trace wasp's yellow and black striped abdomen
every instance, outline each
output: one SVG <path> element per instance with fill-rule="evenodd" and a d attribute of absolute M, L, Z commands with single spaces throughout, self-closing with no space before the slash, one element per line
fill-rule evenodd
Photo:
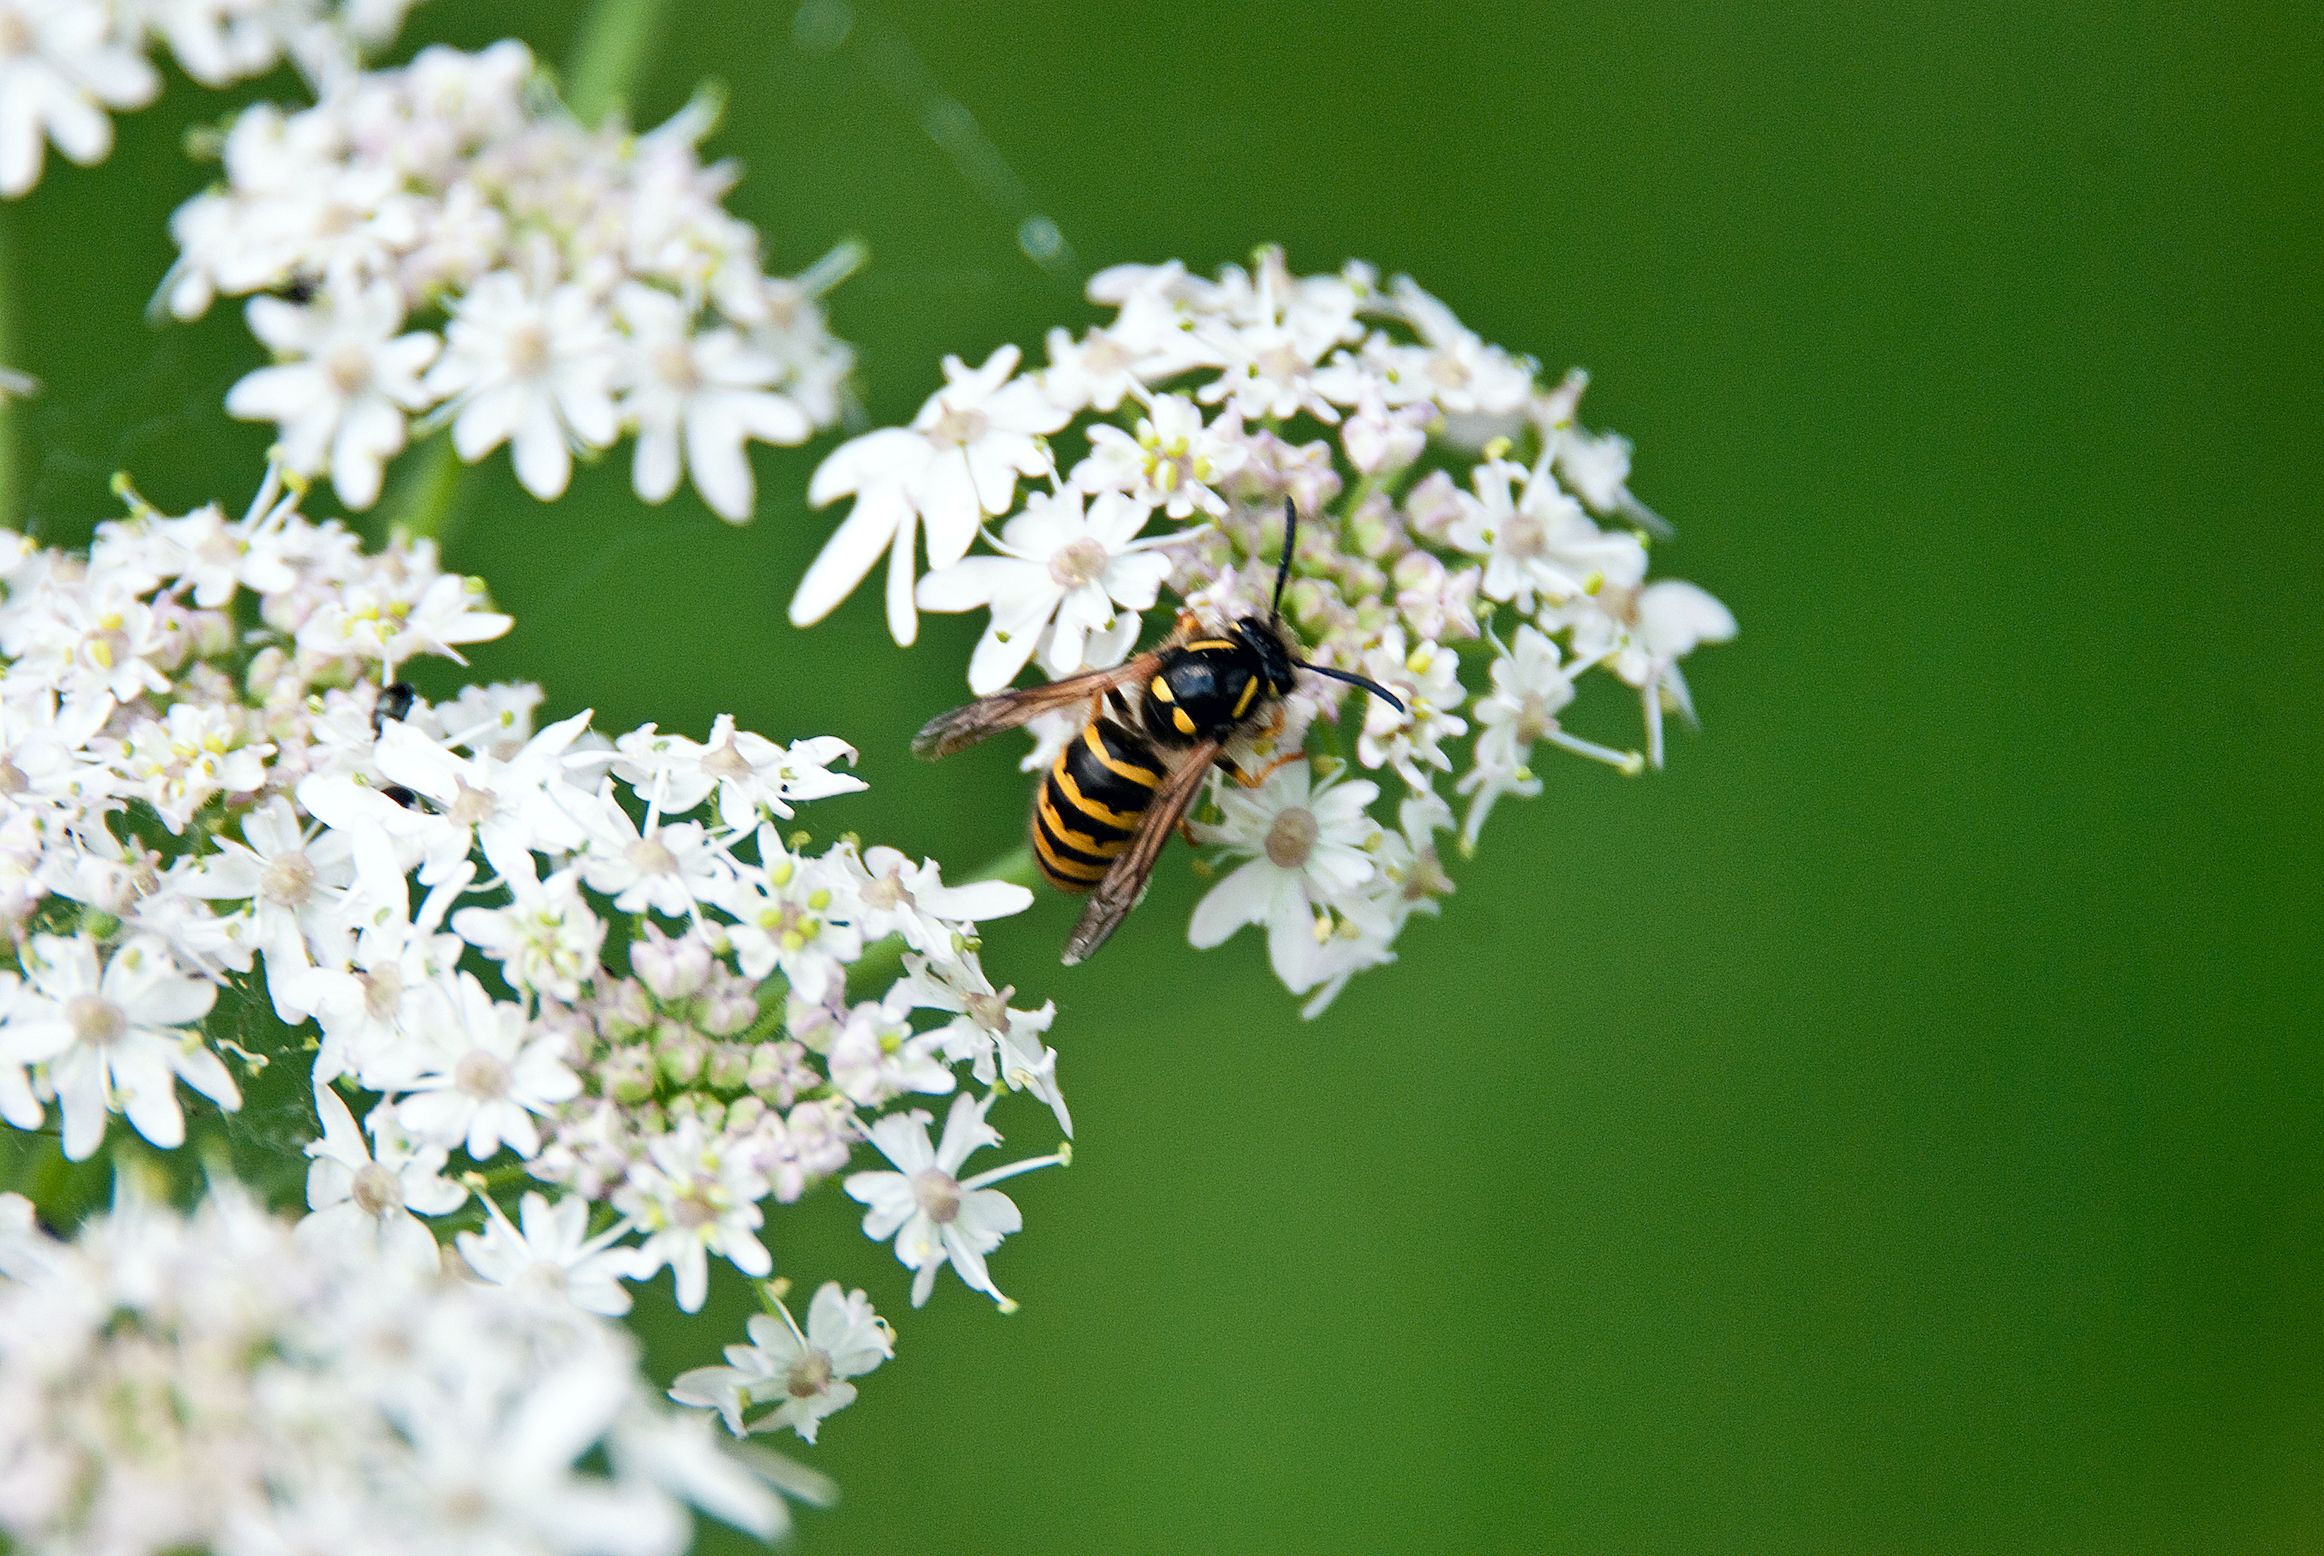
<path fill-rule="evenodd" d="M 1103 878 L 1113 859 L 1127 847 L 1164 774 L 1149 743 L 1107 716 L 1088 721 L 1053 761 L 1038 795 L 1033 823 L 1034 850 L 1041 873 L 1054 887 L 1071 892 L 1088 891 Z"/>

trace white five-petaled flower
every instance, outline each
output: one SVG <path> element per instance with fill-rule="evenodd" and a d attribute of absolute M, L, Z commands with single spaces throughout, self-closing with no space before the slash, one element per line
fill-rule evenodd
<path fill-rule="evenodd" d="M 678 1402 L 719 1411 L 735 1436 L 793 1428 L 804 1441 L 815 1442 L 820 1421 L 854 1401 L 858 1391 L 850 1379 L 869 1373 L 894 1354 L 894 1334 L 862 1290 L 845 1292 L 837 1282 L 827 1282 L 815 1293 L 803 1331 L 778 1300 L 775 1313 L 755 1315 L 746 1324 L 750 1344 L 725 1347 L 726 1366 L 694 1369 L 677 1377 L 669 1395 Z M 771 1403 L 775 1407 L 753 1416 L 748 1413 Z"/>
<path fill-rule="evenodd" d="M 1136 641 L 1142 611 L 1152 607 L 1172 562 L 1155 550 L 1178 536 L 1138 537 L 1153 513 L 1147 502 L 1111 490 L 1086 502 L 1082 492 L 1069 488 L 1061 493 L 1035 495 L 993 543 L 997 556 L 971 556 L 921 579 L 917 593 L 921 607 L 944 613 L 987 607 L 991 618 L 971 658 L 968 678 L 971 691 L 985 696 L 1009 684 L 1040 649 L 1043 666 L 1054 678 L 1069 675 L 1088 665 L 1116 663 Z"/>
<path fill-rule="evenodd" d="M 315 1101 L 323 1135 L 305 1148 L 310 1161 L 305 1190 L 310 1213 L 299 1225 L 302 1237 L 355 1239 L 376 1246 L 381 1256 L 431 1274 L 440 1261 L 437 1240 L 417 1216 L 441 1216 L 460 1207 L 468 1192 L 441 1175 L 449 1152 L 442 1146 L 411 1141 L 397 1122 L 392 1108 L 382 1104 L 370 1115 L 377 1142 L 368 1142 L 343 1100 L 327 1085 L 316 1088 Z"/>
<path fill-rule="evenodd" d="M 1490 673 L 1493 690 L 1476 704 L 1479 727 L 1474 766 L 1457 781 L 1457 792 L 1474 795 L 1460 837 L 1464 848 L 1472 850 L 1486 818 L 1501 794 L 1535 795 L 1542 785 L 1527 765 L 1533 745 L 1544 740 L 1634 775 L 1641 763 L 1637 753 L 1616 751 L 1563 731 L 1557 717 L 1575 696 L 1573 681 L 1591 662 L 1562 663 L 1556 644 L 1531 624 L 1522 625 L 1508 653 L 1493 660 Z"/>
<path fill-rule="evenodd" d="M 47 1060 L 47 1073 L 63 1115 L 63 1153 L 69 1161 L 87 1160 L 101 1145 L 109 1112 L 122 1111 L 139 1134 L 155 1145 L 173 1149 L 185 1139 L 184 1119 L 175 1093 L 178 1080 L 230 1111 L 240 1107 L 240 1091 L 222 1062 L 189 1027 L 210 1012 L 217 994 L 211 983 L 180 973 L 156 944 L 141 941 L 118 948 L 100 967 L 97 946 L 82 938 L 38 934 L 25 949 L 26 982 L 8 1022 L 9 1041 L 19 1056 Z"/>
<path fill-rule="evenodd" d="M 420 377 L 438 355 L 440 339 L 427 331 L 401 332 L 405 312 L 398 290 L 384 282 L 330 289 L 304 307 L 269 296 L 254 297 L 247 310 L 252 333 L 284 360 L 246 375 L 227 393 L 226 410 L 237 418 L 279 423 L 283 460 L 294 472 L 312 476 L 328 470 L 340 500 L 352 509 L 367 509 L 379 497 L 385 463 L 406 447 L 407 417 L 431 403 Z"/>
<path fill-rule="evenodd" d="M 1231 411 L 1207 425 L 1199 408 L 1184 395 L 1153 395 L 1131 433 L 1104 423 L 1090 429 L 1092 453 L 1073 470 L 1074 484 L 1090 491 L 1121 490 L 1181 521 L 1199 513 L 1220 517 L 1229 506 L 1218 490 L 1240 471 L 1248 457 L 1239 417 Z"/>
<path fill-rule="evenodd" d="M 1190 942 L 1200 949 L 1216 946 L 1246 924 L 1265 926 L 1270 963 L 1278 978 L 1295 993 L 1307 992 L 1323 976 L 1318 949 L 1331 932 L 1327 914 L 1345 904 L 1374 876 L 1381 829 L 1366 810 L 1379 791 L 1369 780 L 1316 782 L 1304 760 L 1278 767 L 1256 790 L 1221 781 L 1214 790 L 1222 819 L 1195 827 L 1196 838 L 1247 860 L 1216 883 L 1197 905 L 1189 929 Z"/>
<path fill-rule="evenodd" d="M 485 1196 L 487 1221 L 482 1233 L 462 1232 L 455 1239 L 462 1258 L 480 1279 L 497 1286 L 564 1299 L 584 1311 L 615 1318 L 628 1312 L 633 1302 L 622 1283 L 640 1273 L 636 1250 L 618 1243 L 631 1229 L 627 1221 L 617 1221 L 592 1237 L 588 1231 L 589 1203 L 575 1196 L 556 1200 L 528 1191 L 519 1204 L 520 1223 L 512 1224 L 498 1203 Z"/>
<path fill-rule="evenodd" d="M 645 1279 L 666 1264 L 673 1271 L 677 1304 L 685 1312 L 698 1312 L 707 1296 L 708 1256 L 716 1251 L 744 1275 L 763 1278 L 772 1271 L 772 1256 L 757 1235 L 764 1218 L 758 1203 L 769 1191 L 769 1184 L 751 1160 L 704 1133 L 697 1120 L 688 1117 L 649 1141 L 645 1160 L 632 1166 L 614 1196 L 615 1208 L 648 1234 L 637 1250 L 634 1279 Z"/>
<path fill-rule="evenodd" d="M 1034 377 L 1013 379 L 1020 353 L 1006 345 L 973 370 L 955 356 L 943 359 L 947 384 L 925 403 L 908 428 L 885 429 L 851 440 L 825 459 L 810 482 L 809 503 L 818 507 L 852 494 L 856 505 L 810 566 L 790 604 L 789 619 L 802 626 L 821 620 L 861 583 L 884 551 L 889 555 L 886 602 L 890 631 L 900 645 L 916 641 L 917 617 L 914 601 L 915 554 L 920 527 L 926 527 L 928 565 L 933 571 L 949 567 L 967 554 L 985 517 L 1006 513 L 1014 504 L 1017 478 L 1051 473 L 1054 464 L 1044 439 L 1069 419 Z"/>
<path fill-rule="evenodd" d="M 160 76 L 136 51 L 119 40 L 106 6 L 60 0 L 0 0 L 0 199 L 26 194 L 40 179 L 46 143 L 53 142 L 66 157 L 84 165 L 102 161 L 112 148 L 113 132 L 106 108 L 135 108 L 151 101 L 159 88 Z"/>
<path fill-rule="evenodd" d="M 426 389 L 456 407 L 451 433 L 460 458 L 472 464 L 503 443 L 510 444 L 518 479 L 531 494 L 545 500 L 561 496 L 569 482 L 574 449 L 601 449 L 614 441 L 620 425 L 612 393 L 619 364 L 618 342 L 601 306 L 575 283 L 535 286 L 511 271 L 482 276 L 454 303 L 443 355 L 426 376 Z"/>
<path fill-rule="evenodd" d="M 930 1115 L 922 1111 L 886 1115 L 870 1128 L 869 1139 L 896 1170 L 859 1172 L 846 1179 L 845 1192 L 868 1207 L 862 1228 L 876 1242 L 893 1238 L 897 1259 L 915 1272 L 911 1303 L 925 1305 L 940 1270 L 949 1262 L 966 1285 L 994 1297 L 1005 1309 L 1012 1305 L 992 1282 L 986 1259 L 1008 1235 L 1022 1228 L 1022 1216 L 1014 1202 L 990 1185 L 1018 1174 L 1069 1160 L 1065 1153 L 1031 1158 L 963 1179 L 959 1171 L 974 1151 L 999 1143 L 1001 1136 L 984 1121 L 993 1098 L 962 1093 L 950 1106 L 940 1144 L 930 1145 Z"/>
<path fill-rule="evenodd" d="M 616 307 L 630 334 L 622 377 L 621 413 L 638 428 L 632 484 L 641 499 L 655 504 L 667 500 L 686 471 L 708 506 L 729 522 L 743 522 L 753 514 L 755 485 L 744 444 L 751 439 L 788 446 L 806 441 L 814 425 L 795 400 L 772 389 L 784 376 L 784 365 L 728 327 L 696 331 L 691 309 L 678 297 L 661 289 L 629 282 L 616 296 Z"/>
<path fill-rule="evenodd" d="M 485 1162 L 506 1146 L 528 1160 L 540 1150 L 539 1118 L 580 1093 L 580 1081 L 568 1065 L 561 1040 L 528 1020 L 522 1007 L 493 1000 L 473 975 L 463 972 L 453 981 L 436 985 L 426 1033 L 428 1054 L 397 1107 L 399 1120 L 418 1139 L 450 1147 L 460 1145 L 474 1162 Z"/>
<path fill-rule="evenodd" d="M 892 848 L 875 845 L 858 861 L 843 855 L 861 871 L 851 894 L 857 906 L 856 923 L 867 943 L 890 934 L 900 934 L 910 948 L 932 958 L 951 959 L 959 955 L 959 942 L 981 921 L 1014 915 L 1032 906 L 1031 891 L 1012 882 L 989 880 L 948 887 L 941 879 L 941 866 L 929 859 L 914 865 L 907 856 Z"/>

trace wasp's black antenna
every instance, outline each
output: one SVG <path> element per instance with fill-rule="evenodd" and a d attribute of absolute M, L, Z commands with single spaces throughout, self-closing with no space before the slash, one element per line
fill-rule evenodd
<path fill-rule="evenodd" d="M 1281 614 L 1281 602 L 1288 580 L 1293 558 L 1298 517 L 1295 501 L 1287 496 L 1285 501 L 1286 527 L 1277 579 L 1273 590 L 1272 614 L 1279 619 Z"/>
<path fill-rule="evenodd" d="M 1293 661 L 1298 668 L 1358 687 L 1387 703 L 1399 713 L 1407 712 L 1405 705 L 1394 695 L 1378 683 L 1360 675 L 1302 661 Z"/>

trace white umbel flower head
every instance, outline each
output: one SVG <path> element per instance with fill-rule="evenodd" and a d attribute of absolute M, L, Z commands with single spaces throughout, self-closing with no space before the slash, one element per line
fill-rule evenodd
<path fill-rule="evenodd" d="M 803 579 L 790 619 L 804 627 L 831 613 L 886 554 L 888 618 L 897 643 L 913 643 L 917 609 L 987 613 L 966 671 L 972 693 L 991 696 L 1033 666 L 1055 681 L 1160 643 L 1149 623 L 1175 615 L 1194 639 L 1228 637 L 1243 617 L 1278 615 L 1299 668 L 1280 707 L 1260 707 L 1225 746 L 1242 774 L 1304 753 L 1327 773 L 1352 760 L 1378 781 L 1317 785 L 1311 798 L 1332 815 L 1311 851 L 1293 841 L 1321 813 L 1286 797 L 1306 768 L 1247 796 L 1222 762 L 1205 781 L 1188 814 L 1193 836 L 1223 845 L 1228 877 L 1204 897 L 1191 928 L 1197 945 L 1214 945 L 1245 923 L 1266 924 L 1273 970 L 1318 1012 L 1360 971 L 1392 963 L 1397 937 L 1450 891 L 1431 841 L 1403 823 L 1405 808 L 1450 817 L 1438 788 L 1469 796 L 1468 843 L 1501 796 L 1540 792 L 1524 751 L 1546 743 L 1631 773 L 1662 765 L 1664 712 L 1694 721 L 1682 657 L 1734 635 L 1734 618 L 1705 591 L 1648 572 L 1670 529 L 1631 492 L 1631 445 L 1578 422 L 1586 374 L 1546 380 L 1535 358 L 1487 341 L 1420 285 L 1353 260 L 1331 273 L 1297 275 L 1275 247 L 1205 278 L 1178 261 L 1112 266 L 1089 281 L 1101 320 L 1047 332 L 1048 367 L 1026 381 L 1006 347 L 975 372 L 947 358 L 946 385 L 908 426 L 873 428 L 835 450 L 815 474 L 812 502 L 856 499 Z M 1558 725 L 1580 678 L 1625 682 L 1643 704 L 1643 752 Z M 1029 720 L 1028 772 L 1047 768 L 1083 722 L 1072 707 Z M 1086 451 L 1059 485 L 1047 461 L 1050 440 Z M 1025 395 L 1008 427 L 991 408 L 1029 382 L 1047 408 Z M 929 573 L 913 588 L 921 526 L 928 532 Z M 1333 675 L 1367 676 L 1395 701 L 1369 695 Z M 937 428 L 990 462 L 938 447 Z M 1052 476 L 1019 501 L 1017 475 Z M 1287 560 L 1286 508 L 1299 520 Z"/>

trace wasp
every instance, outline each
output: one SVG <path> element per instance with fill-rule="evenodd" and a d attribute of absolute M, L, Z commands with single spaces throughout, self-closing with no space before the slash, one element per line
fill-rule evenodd
<path fill-rule="evenodd" d="M 1365 677 L 1304 661 L 1280 613 L 1299 521 L 1295 504 L 1287 499 L 1284 543 L 1269 611 L 1217 626 L 1185 614 L 1167 639 L 1117 666 L 1084 672 L 1044 686 L 1003 691 L 939 716 L 914 737 L 914 754 L 939 759 L 1049 712 L 1087 705 L 1082 729 L 1059 751 L 1038 789 L 1031 824 L 1032 847 L 1042 876 L 1059 891 L 1094 894 L 1062 952 L 1067 966 L 1085 960 L 1107 940 L 1143 894 L 1167 836 L 1180 827 L 1207 773 L 1216 765 L 1245 786 L 1256 787 L 1266 774 L 1248 775 L 1224 751 L 1237 736 L 1280 732 L 1295 672 L 1304 671 L 1356 686 L 1403 712 L 1403 704 L 1385 688 Z"/>

